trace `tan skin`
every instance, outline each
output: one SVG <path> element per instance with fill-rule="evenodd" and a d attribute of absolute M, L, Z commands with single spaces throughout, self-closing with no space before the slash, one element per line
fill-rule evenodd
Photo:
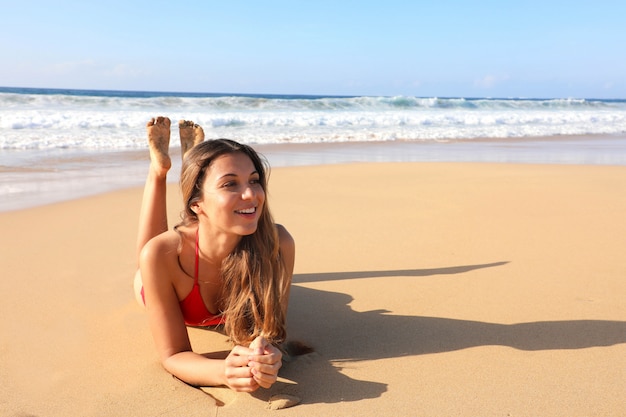
<path fill-rule="evenodd" d="M 281 365 L 282 353 L 262 337 L 258 337 L 248 346 L 235 346 L 225 359 L 211 359 L 192 351 L 190 341 L 179 304 L 192 290 L 194 281 L 196 233 L 199 229 L 200 262 L 199 269 L 199 284 L 202 297 L 208 310 L 215 313 L 221 310 L 218 299 L 221 290 L 220 269 L 221 262 L 235 247 L 242 237 L 255 231 L 259 215 L 265 200 L 265 193 L 258 182 L 259 176 L 251 160 L 247 155 L 239 152 L 218 157 L 208 168 L 203 187 L 203 199 L 191 207 L 198 216 L 198 224 L 162 232 L 148 241 L 142 248 L 139 259 L 140 274 L 135 285 L 136 290 L 143 285 L 146 299 L 146 309 L 150 326 L 159 356 L 165 369 L 183 381 L 196 386 L 214 386 L 225 385 L 236 391 L 251 392 L 261 387 L 268 388 L 275 382 Z M 290 276 L 293 272 L 295 253 L 295 243 L 284 227 L 277 225 L 282 256 Z M 148 181 L 164 179 L 167 170 L 153 157 Z M 289 300 L 285 299 L 282 304 L 285 311 Z"/>

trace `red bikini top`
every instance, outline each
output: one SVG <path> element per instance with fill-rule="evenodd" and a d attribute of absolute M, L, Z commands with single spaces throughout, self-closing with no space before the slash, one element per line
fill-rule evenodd
<path fill-rule="evenodd" d="M 222 314 L 214 314 L 208 311 L 201 294 L 198 282 L 199 272 L 199 234 L 197 230 L 196 235 L 194 284 L 190 293 L 179 303 L 186 325 L 191 326 L 213 326 L 223 324 L 224 320 Z"/>

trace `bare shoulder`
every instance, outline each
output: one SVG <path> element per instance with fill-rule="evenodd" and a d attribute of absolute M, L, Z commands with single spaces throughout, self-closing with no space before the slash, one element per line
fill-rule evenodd
<path fill-rule="evenodd" d="M 151 239 L 144 247 L 142 253 L 152 254 L 160 257 L 172 253 L 176 256 L 177 252 L 177 248 L 179 247 L 181 241 L 181 237 L 177 232 L 173 231 L 167 231 Z"/>
<path fill-rule="evenodd" d="M 280 250 L 287 271 L 290 277 L 293 273 L 295 261 L 295 242 L 293 238 L 286 228 L 279 224 L 276 224 L 277 232 L 278 233 Z"/>
<path fill-rule="evenodd" d="M 283 225 L 279 224 L 275 224 L 277 231 L 280 245 L 282 249 L 289 248 L 295 248 L 295 242 L 292 236 Z"/>
<path fill-rule="evenodd" d="M 167 231 L 151 239 L 143 248 L 140 255 L 140 267 L 142 271 L 146 269 L 159 270 L 169 270 L 169 268 L 178 264 L 178 251 L 180 246 L 181 238 L 177 232 L 173 231 Z"/>

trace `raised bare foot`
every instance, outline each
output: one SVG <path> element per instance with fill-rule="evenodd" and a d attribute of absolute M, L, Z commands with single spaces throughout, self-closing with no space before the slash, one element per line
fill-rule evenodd
<path fill-rule="evenodd" d="M 147 130 L 148 141 L 150 152 L 151 166 L 158 175 L 162 175 L 164 176 L 171 167 L 171 160 L 169 154 L 170 126 L 170 118 L 160 116 L 152 119 L 146 124 Z"/>
<path fill-rule="evenodd" d="M 179 120 L 179 127 L 181 146 L 181 155 L 183 159 L 189 150 L 194 146 L 202 142 L 205 138 L 203 129 L 200 125 L 196 124 L 192 121 L 184 120 Z"/>

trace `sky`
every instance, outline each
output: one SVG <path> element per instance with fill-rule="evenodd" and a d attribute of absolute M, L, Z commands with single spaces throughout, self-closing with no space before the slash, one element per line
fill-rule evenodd
<path fill-rule="evenodd" d="M 480 1 L 464 0 L 383 0 L 240 1 L 192 0 L 175 1 L 114 0 L 98 1 L 0 0 L 2 23 L 0 27 L 0 87 L 26 87 L 188 92 L 445 97 L 607 98 L 626 98 L 626 26 L 626 1 L 620 0 L 607 1 L 515 0 Z"/>

